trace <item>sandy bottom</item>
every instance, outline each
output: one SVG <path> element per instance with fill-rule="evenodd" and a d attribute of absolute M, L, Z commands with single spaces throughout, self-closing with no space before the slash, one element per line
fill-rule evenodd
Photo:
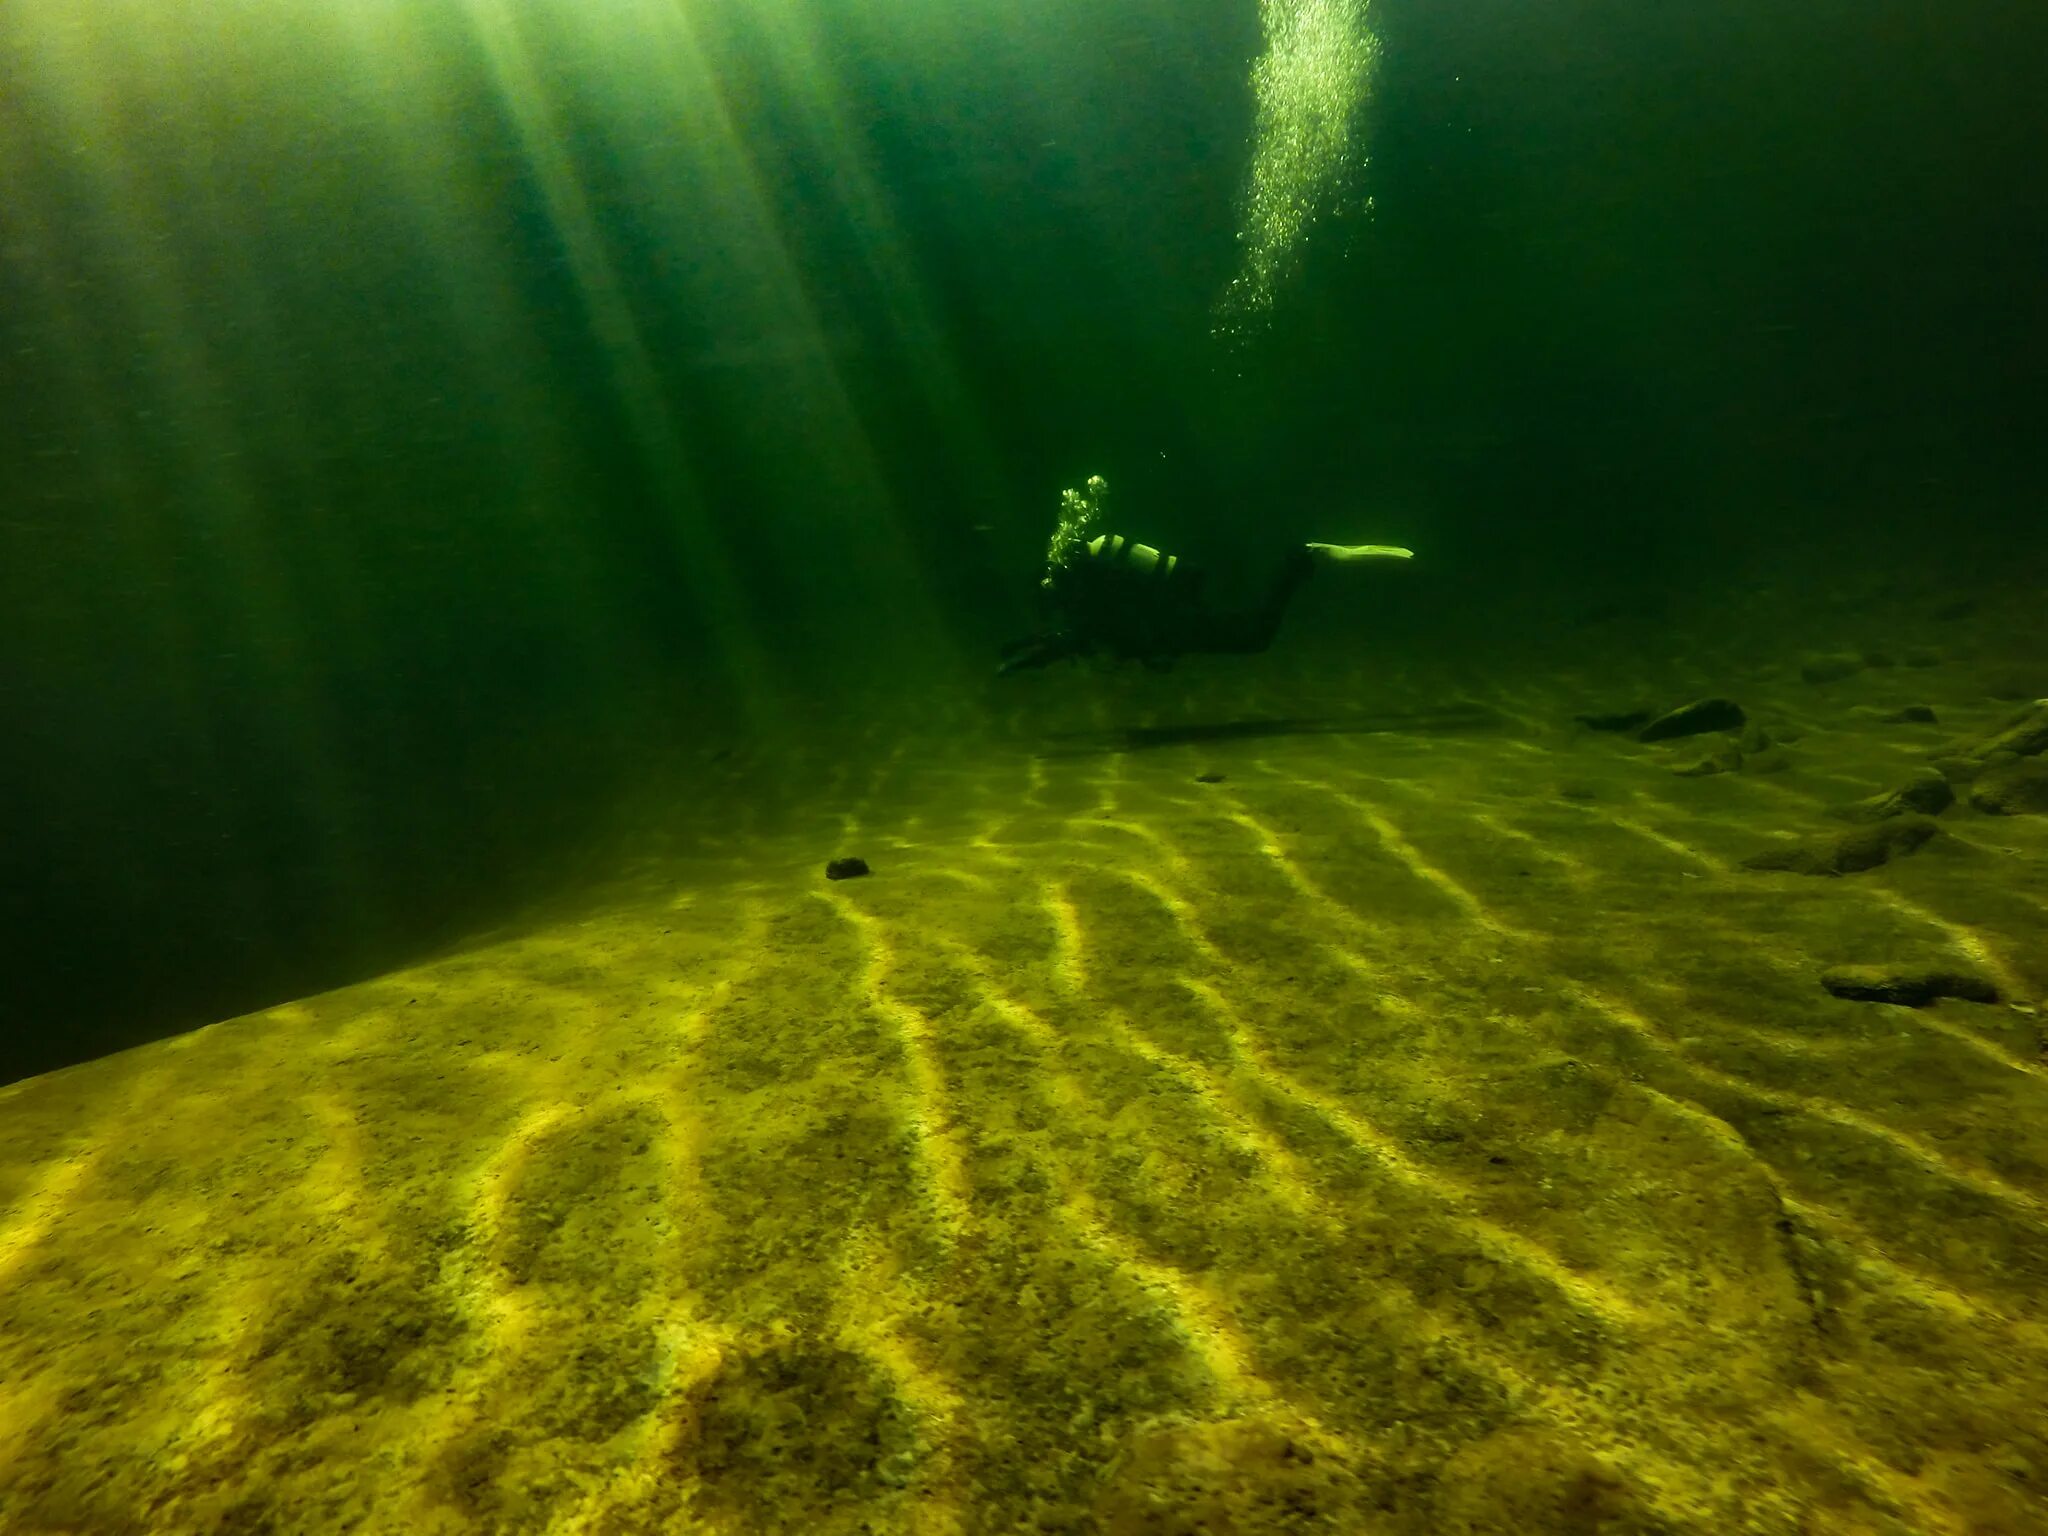
<path fill-rule="evenodd" d="M 2015 707 L 1901 667 L 1815 687 L 1785 675 L 1744 700 L 1789 745 L 1780 771 L 1675 775 L 1721 739 L 1652 747 L 1571 725 L 1581 694 L 1378 689 L 1371 714 L 1302 692 L 1277 713 L 1222 700 L 1223 731 L 1071 732 L 980 746 L 897 745 L 838 763 L 771 831 L 736 818 L 587 917 L 0 1091 L 0 1528 L 10 1532 L 864 1531 L 1993 1533 L 2048 1531 L 2048 818 L 1947 810 L 1934 840 L 1880 868 L 1836 878 L 1745 871 L 1739 861 L 1788 837 L 1841 833 L 1824 808 L 1885 790 Z M 1833 998 L 1818 975 L 1838 963 L 1947 964 L 1993 981 L 2003 1001 L 1909 1008 Z M 1940 724 L 1881 724 L 1884 711 L 1920 699 Z M 871 877 L 825 881 L 834 854 L 864 855 Z"/>

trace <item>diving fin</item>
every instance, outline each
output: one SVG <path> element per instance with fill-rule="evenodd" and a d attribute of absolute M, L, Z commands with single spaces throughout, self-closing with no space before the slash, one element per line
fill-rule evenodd
<path fill-rule="evenodd" d="M 1402 547 L 1377 545 L 1338 545 L 1311 541 L 1304 547 L 1316 558 L 1327 563 L 1348 563 L 1372 559 L 1413 559 L 1413 551 Z"/>

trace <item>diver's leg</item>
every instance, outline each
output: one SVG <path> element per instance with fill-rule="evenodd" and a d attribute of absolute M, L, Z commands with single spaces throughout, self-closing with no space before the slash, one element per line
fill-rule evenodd
<path fill-rule="evenodd" d="M 1121 624 L 1121 632 L 1110 648 L 1120 655 L 1155 661 L 1189 653 L 1249 654 L 1265 651 L 1276 637 L 1287 607 L 1300 587 L 1320 564 L 1347 564 L 1371 560 L 1412 558 L 1409 550 L 1391 546 L 1311 543 L 1290 547 L 1262 602 L 1249 610 L 1216 612 L 1201 605 L 1199 573 L 1184 572 L 1173 587 L 1153 590 L 1150 601 L 1136 610 L 1136 621 Z"/>
<path fill-rule="evenodd" d="M 1306 546 L 1291 547 L 1260 605 L 1252 609 L 1226 613 L 1202 611 L 1194 627 L 1193 642 L 1182 649 L 1228 654 L 1262 653 L 1274 641 L 1290 601 L 1313 572 L 1317 560 Z"/>
<path fill-rule="evenodd" d="M 1319 564 L 1346 564 L 1371 560 L 1412 558 L 1412 552 L 1401 547 L 1373 545 L 1343 546 L 1325 543 L 1310 543 L 1290 548 L 1262 603 L 1252 610 L 1230 613 L 1201 612 L 1195 620 L 1193 642 L 1180 648 L 1233 655 L 1265 651 L 1275 639 L 1286 610 L 1296 592 Z"/>

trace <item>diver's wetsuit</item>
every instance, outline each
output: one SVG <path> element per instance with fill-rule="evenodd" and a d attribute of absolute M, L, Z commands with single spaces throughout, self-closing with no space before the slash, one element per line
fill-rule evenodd
<path fill-rule="evenodd" d="M 1113 534 L 1092 541 L 1052 574 L 1047 583 L 1055 613 L 1049 629 L 1006 647 L 1002 673 L 1044 666 L 1069 657 L 1101 653 L 1163 669 L 1180 655 L 1195 653 L 1247 654 L 1266 650 L 1274 640 L 1289 602 L 1314 569 L 1315 559 L 1304 545 L 1289 548 L 1261 603 L 1247 610 L 1217 611 L 1204 605 L 1202 573 L 1185 568 L 1177 559 Z"/>

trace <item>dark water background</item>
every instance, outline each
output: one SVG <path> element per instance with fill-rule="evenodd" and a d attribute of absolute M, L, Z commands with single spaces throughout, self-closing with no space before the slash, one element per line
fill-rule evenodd
<path fill-rule="evenodd" d="M 974 696 L 997 644 L 1022 627 L 1060 486 L 1108 475 L 1131 533 L 1222 562 L 1282 537 L 1397 538 L 1425 549 L 1395 632 L 1419 655 L 1460 648 L 1507 673 L 1529 651 L 1517 591 L 1647 594 L 1909 560 L 1957 584 L 2041 579 L 2048 328 L 2041 9 L 2023 4 L 1741 0 L 1381 0 L 1369 175 L 1316 231 L 1264 334 L 1233 349 L 1211 335 L 1212 307 L 1234 270 L 1259 24 L 1252 0 L 687 3 L 694 56 L 605 37 L 589 6 L 514 2 L 494 55 L 453 1 L 108 4 L 0 10 L 0 1078 L 15 1077 L 404 963 L 604 870 L 650 797 L 688 803 L 693 773 L 734 740 L 812 746 L 949 690 Z M 1330 618 L 1298 644 L 1344 642 Z"/>

